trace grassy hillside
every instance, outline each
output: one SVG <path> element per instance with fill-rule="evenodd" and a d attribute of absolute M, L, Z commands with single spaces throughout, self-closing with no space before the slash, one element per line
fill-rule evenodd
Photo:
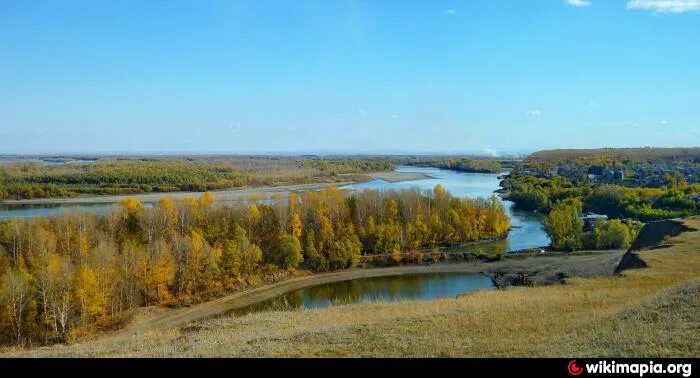
<path fill-rule="evenodd" d="M 318 310 L 294 312 L 271 312 L 197 322 L 184 329 L 171 329 L 116 342 L 107 340 L 78 345 L 52 347 L 29 351 L 14 351 L 8 355 L 53 356 L 578 356 L 697 356 L 700 352 L 700 316 L 698 310 L 700 294 L 700 217 L 684 221 L 693 230 L 669 239 L 670 248 L 641 251 L 640 255 L 650 266 L 645 269 L 624 271 L 622 276 L 572 279 L 565 285 L 514 288 L 502 291 L 477 292 L 458 299 L 442 299 L 429 302 L 377 303 L 340 306 Z"/>

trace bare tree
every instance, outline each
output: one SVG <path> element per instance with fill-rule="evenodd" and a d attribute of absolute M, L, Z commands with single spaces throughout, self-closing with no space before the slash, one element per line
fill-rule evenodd
<path fill-rule="evenodd" d="M 75 268 L 68 257 L 62 255 L 52 266 L 53 273 L 55 277 L 55 286 L 52 292 L 51 301 L 57 321 L 60 327 L 60 333 L 63 341 L 67 341 L 68 332 L 75 319 L 72 282 Z"/>
<path fill-rule="evenodd" d="M 9 319 L 11 323 L 15 339 L 18 345 L 22 342 L 23 333 L 22 332 L 22 326 L 24 318 L 24 314 L 31 294 L 30 276 L 27 272 L 21 269 L 14 269 L 3 275 L 2 282 L 2 296 L 3 302 L 5 302 L 9 309 Z"/>

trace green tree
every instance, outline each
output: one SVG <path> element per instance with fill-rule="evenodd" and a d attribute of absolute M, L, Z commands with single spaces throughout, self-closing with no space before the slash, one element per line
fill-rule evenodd
<path fill-rule="evenodd" d="M 633 239 L 632 230 L 618 218 L 610 221 L 602 221 L 597 223 L 594 231 L 596 242 L 597 249 L 622 249 L 629 248 Z"/>
<path fill-rule="evenodd" d="M 315 246 L 315 233 L 313 229 L 309 227 L 305 233 L 305 239 L 303 251 L 305 264 L 307 264 L 310 269 L 317 271 L 324 271 L 328 270 L 328 263 L 324 256 L 320 254 Z"/>
<path fill-rule="evenodd" d="M 570 198 L 565 200 L 558 202 L 551 211 L 545 222 L 545 228 L 552 241 L 552 247 L 559 250 L 572 250 L 580 249 L 582 245 L 583 223 L 579 216 L 582 208 L 582 204 L 580 200 L 576 198 Z"/>
<path fill-rule="evenodd" d="M 225 241 L 221 261 L 221 266 L 223 277 L 233 278 L 237 276 L 240 278 L 253 274 L 256 268 L 262 259 L 262 252 L 257 245 L 250 243 L 245 230 L 240 225 L 236 224 L 231 239 Z"/>
<path fill-rule="evenodd" d="M 294 269 L 303 261 L 301 244 L 298 239 L 285 233 L 281 233 L 277 236 L 276 245 L 270 250 L 267 258 L 268 262 L 275 264 L 286 269 Z"/>

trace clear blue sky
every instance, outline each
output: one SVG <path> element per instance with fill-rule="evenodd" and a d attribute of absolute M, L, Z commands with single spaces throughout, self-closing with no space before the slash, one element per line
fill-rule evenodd
<path fill-rule="evenodd" d="M 700 0 L 583 0 L 345 1 L 341 0 L 175 1 L 54 1 L 0 0 L 0 153 L 119 152 L 433 152 L 503 152 L 559 147 L 646 146 L 700 146 Z"/>

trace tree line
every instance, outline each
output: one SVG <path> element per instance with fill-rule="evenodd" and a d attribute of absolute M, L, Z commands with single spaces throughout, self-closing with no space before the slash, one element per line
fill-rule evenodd
<path fill-rule="evenodd" d="M 360 174 L 394 169 L 393 163 L 382 159 L 361 158 L 351 159 L 335 158 L 331 159 L 311 158 L 240 157 L 236 158 L 174 158 L 108 159 L 84 163 L 71 163 L 47 165 L 38 163 L 5 163 L 0 166 L 0 199 L 21 199 L 67 197 L 80 194 L 105 195 L 118 195 L 154 192 L 195 191 L 200 192 L 238 187 L 317 182 L 335 182 L 338 174 Z"/>
<path fill-rule="evenodd" d="M 629 220 L 614 219 L 597 221 L 591 231 L 584 231 L 584 222 L 580 217 L 583 206 L 582 202 L 576 198 L 568 198 L 555 204 L 545 221 L 545 229 L 551 239 L 552 249 L 568 251 L 600 249 L 626 249 L 630 247 L 642 227 L 642 223 Z"/>
<path fill-rule="evenodd" d="M 433 167 L 463 172 L 486 173 L 499 173 L 503 171 L 502 162 L 509 166 L 513 161 L 502 161 L 494 158 L 446 157 L 416 157 L 396 157 L 391 160 L 399 164 L 423 167 Z"/>
<path fill-rule="evenodd" d="M 318 272 L 348 268 L 355 265 L 363 254 L 399 254 L 405 251 L 505 237 L 510 226 L 504 207 L 496 196 L 486 199 L 456 198 L 438 185 L 433 191 L 423 192 L 416 190 L 388 191 L 367 190 L 349 195 L 336 188 L 301 193 L 263 203 L 255 199 L 229 206 L 215 205 L 211 194 L 175 201 L 165 198 L 149 208 L 135 199 L 127 199 L 104 215 L 81 212 L 70 212 L 52 217 L 0 221 L 0 342 L 33 345 L 67 341 L 81 333 L 114 327 L 132 310 L 142 306 L 160 305 L 181 306 L 257 285 L 266 279 L 282 277 L 297 268 Z"/>
<path fill-rule="evenodd" d="M 627 187 L 619 185 L 603 185 L 593 186 L 585 182 L 576 182 L 562 176 L 548 177 L 539 177 L 535 175 L 518 172 L 514 172 L 502 182 L 506 198 L 513 201 L 517 207 L 527 210 L 534 210 L 547 213 L 551 211 L 558 202 L 568 199 L 578 199 L 582 204 L 582 210 L 598 213 L 605 214 L 613 218 L 629 218 L 644 221 L 650 221 L 695 215 L 700 213 L 700 207 L 697 201 L 691 197 L 700 195 L 700 184 L 690 184 L 682 178 L 669 174 L 668 178 L 669 184 L 661 188 Z"/>

